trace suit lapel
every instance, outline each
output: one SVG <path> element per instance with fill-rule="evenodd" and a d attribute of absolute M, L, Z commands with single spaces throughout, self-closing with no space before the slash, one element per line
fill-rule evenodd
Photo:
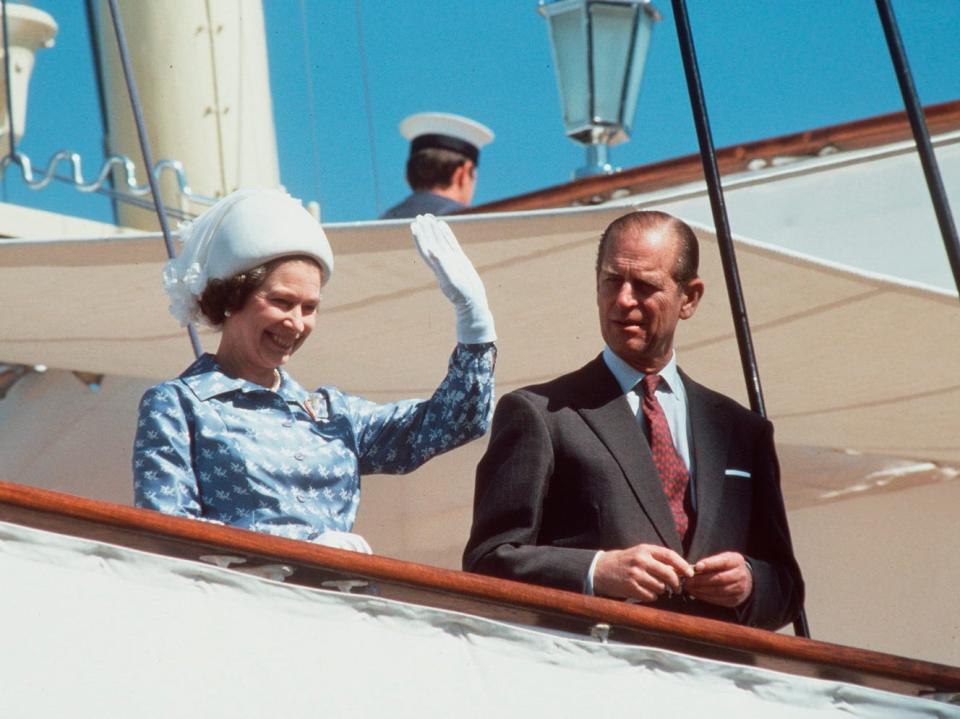
<path fill-rule="evenodd" d="M 717 523 L 722 520 L 720 513 L 722 503 L 723 481 L 731 428 L 729 422 L 724 420 L 722 411 L 702 386 L 689 379 L 685 374 L 681 374 L 687 394 L 691 431 L 691 441 L 694 464 L 697 512 L 695 529 L 690 546 L 689 557 L 700 558 Z"/>
<path fill-rule="evenodd" d="M 619 385 L 604 363 L 601 356 L 585 367 L 584 399 L 578 410 L 584 420 L 606 446 L 620 466 L 633 493 L 664 545 L 682 554 L 682 547 L 646 438 L 632 413 Z"/>

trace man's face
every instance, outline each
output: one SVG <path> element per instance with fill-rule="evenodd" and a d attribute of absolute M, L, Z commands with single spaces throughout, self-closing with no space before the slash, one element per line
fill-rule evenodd
<path fill-rule="evenodd" d="M 629 365 L 643 373 L 658 372 L 671 358 L 674 335 L 678 321 L 693 316 L 703 291 L 703 282 L 697 278 L 680 286 L 674 279 L 673 272 L 676 266 L 678 243 L 676 236 L 668 227 L 640 230 L 628 227 L 610 239 L 600 264 L 597 296 L 601 333 L 606 344 Z"/>

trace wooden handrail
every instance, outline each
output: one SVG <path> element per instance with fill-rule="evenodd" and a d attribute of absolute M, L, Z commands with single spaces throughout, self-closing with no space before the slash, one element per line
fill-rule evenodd
<path fill-rule="evenodd" d="M 527 584 L 432 567 L 374 555 L 364 555 L 124 506 L 0 481 L 0 521 L 101 541 L 165 555 L 196 560 L 207 553 L 242 555 L 250 560 L 290 565 L 296 571 L 286 582 L 321 587 L 327 582 L 348 578 L 374 583 L 373 590 L 380 596 L 502 620 L 588 633 L 595 624 L 611 625 L 611 639 L 683 651 L 690 654 L 767 667 L 802 675 L 829 678 L 915 695 L 937 692 L 960 692 L 960 668 L 795 637 Z"/>
<path fill-rule="evenodd" d="M 600 203 L 615 196 L 639 194 L 703 179 L 703 173 L 699 154 L 690 155 L 623 170 L 609 175 L 593 176 L 479 205 L 460 211 L 457 215 L 541 209 Z M 769 162 L 777 158 L 816 156 L 826 148 L 847 151 L 870 147 L 913 138 L 905 112 L 898 112 L 719 149 L 716 153 L 719 171 L 726 174 L 747 170 L 750 163 L 757 161 Z M 925 114 L 930 134 L 936 134 L 960 129 L 960 100 L 925 107 Z"/>

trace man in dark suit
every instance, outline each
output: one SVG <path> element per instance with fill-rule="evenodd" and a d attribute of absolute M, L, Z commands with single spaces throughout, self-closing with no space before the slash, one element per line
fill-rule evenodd
<path fill-rule="evenodd" d="M 693 381 L 677 368 L 673 345 L 677 324 L 693 316 L 705 289 L 698 272 L 698 241 L 686 223 L 661 212 L 633 212 L 613 222 L 602 235 L 597 262 L 597 302 L 605 351 L 583 368 L 544 384 L 527 387 L 503 396 L 496 409 L 489 446 L 477 469 L 473 529 L 463 556 L 466 570 L 575 591 L 647 603 L 655 607 L 773 629 L 795 619 L 803 602 L 803 582 L 793 553 L 780 488 L 772 424 L 729 399 Z"/>

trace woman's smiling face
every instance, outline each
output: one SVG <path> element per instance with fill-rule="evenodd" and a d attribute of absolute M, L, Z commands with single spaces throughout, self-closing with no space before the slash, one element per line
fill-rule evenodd
<path fill-rule="evenodd" d="M 224 320 L 221 342 L 217 354 L 217 361 L 227 373 L 269 387 L 273 382 L 275 368 L 287 362 L 313 330 L 319 305 L 322 276 L 320 266 L 311 260 L 297 258 L 281 261 L 272 268 L 260 286 L 249 297 L 242 309 Z"/>

